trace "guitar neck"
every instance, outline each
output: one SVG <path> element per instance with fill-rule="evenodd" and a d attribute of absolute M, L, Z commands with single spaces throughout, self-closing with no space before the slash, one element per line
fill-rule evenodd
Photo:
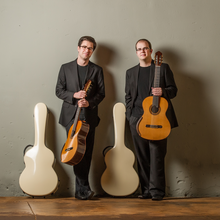
<path fill-rule="evenodd" d="M 75 134 L 76 128 L 79 118 L 81 110 L 81 106 L 80 108 L 78 105 L 76 115 L 74 121 L 74 125 L 72 131 L 71 136 L 72 138 Z M 83 91 L 87 91 L 85 92 L 87 93 L 91 85 L 92 81 L 90 80 L 88 80 L 84 87 Z"/>
<path fill-rule="evenodd" d="M 78 107 L 77 110 L 76 115 L 74 121 L 74 125 L 72 130 L 71 137 L 73 137 L 74 136 L 77 124 L 81 110 L 81 107 Z"/>
<path fill-rule="evenodd" d="M 154 83 L 154 88 L 156 88 L 160 86 L 160 66 L 155 66 L 155 70 Z"/>
<path fill-rule="evenodd" d="M 154 83 L 154 88 L 156 88 L 160 87 L 160 66 L 155 66 L 155 70 Z M 158 109 L 159 105 L 159 96 L 157 96 L 153 95 L 153 106 L 156 106 Z"/>

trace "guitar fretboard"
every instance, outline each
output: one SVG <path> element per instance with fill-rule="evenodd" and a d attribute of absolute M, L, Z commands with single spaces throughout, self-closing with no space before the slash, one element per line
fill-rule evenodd
<path fill-rule="evenodd" d="M 155 64 L 155 69 L 154 84 L 154 88 L 160 87 L 160 66 L 156 66 Z M 157 96 L 153 95 L 153 106 L 155 106 L 158 110 L 159 104 L 159 96 Z"/>
<path fill-rule="evenodd" d="M 71 137 L 73 137 L 75 133 L 77 124 L 81 110 L 81 107 L 78 107 L 77 110 L 76 115 L 74 121 L 74 125 L 72 130 Z"/>

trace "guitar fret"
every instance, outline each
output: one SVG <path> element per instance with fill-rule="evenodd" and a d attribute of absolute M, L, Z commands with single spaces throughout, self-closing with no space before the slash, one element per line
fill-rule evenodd
<path fill-rule="evenodd" d="M 154 84 L 154 88 L 156 88 L 160 86 L 160 66 L 156 66 L 155 64 L 155 71 Z M 154 95 L 153 96 L 153 106 L 156 106 L 154 107 L 159 108 L 159 97 Z"/>
<path fill-rule="evenodd" d="M 155 73 L 154 82 L 154 86 L 155 88 L 160 86 L 160 66 L 155 66 Z"/>

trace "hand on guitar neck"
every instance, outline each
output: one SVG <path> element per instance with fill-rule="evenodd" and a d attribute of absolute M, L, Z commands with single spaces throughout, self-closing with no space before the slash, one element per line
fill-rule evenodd
<path fill-rule="evenodd" d="M 77 99 L 81 99 L 78 101 L 78 106 L 81 107 L 88 107 L 89 106 L 89 102 L 84 98 L 87 96 L 86 91 L 82 90 L 81 90 L 78 92 L 74 93 L 73 97 Z"/>
<path fill-rule="evenodd" d="M 153 88 L 152 86 L 152 94 L 155 96 L 160 96 L 158 97 L 162 96 L 162 88 L 161 87 Z"/>
<path fill-rule="evenodd" d="M 81 107 L 88 107 L 89 106 L 89 102 L 85 99 L 80 99 L 78 102 L 78 106 Z"/>
<path fill-rule="evenodd" d="M 86 91 L 82 90 L 81 90 L 78 92 L 74 93 L 73 97 L 76 99 L 82 99 L 86 97 L 87 95 L 86 96 Z"/>

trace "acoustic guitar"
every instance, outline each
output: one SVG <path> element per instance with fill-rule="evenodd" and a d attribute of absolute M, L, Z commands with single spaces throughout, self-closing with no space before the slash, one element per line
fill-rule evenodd
<path fill-rule="evenodd" d="M 82 159 L 85 153 L 86 149 L 86 138 L 88 134 L 89 130 L 89 124 L 83 121 L 79 120 L 80 113 L 82 108 L 78 106 L 73 125 L 71 127 L 68 133 L 68 136 L 66 142 L 63 147 L 61 153 L 61 162 L 70 165 L 75 165 L 79 163 Z M 89 81 L 85 84 L 83 91 L 89 92 L 88 91 L 91 85 L 91 80 L 87 80 Z"/>
<path fill-rule="evenodd" d="M 139 120 L 136 127 L 138 134 L 143 138 L 149 140 L 161 140 L 167 138 L 170 133 L 171 129 L 170 123 L 166 116 L 166 112 L 168 108 L 168 103 L 166 99 L 165 98 L 153 95 L 148 97 L 144 99 L 142 104 L 144 112 L 142 116 Z M 160 67 L 162 63 L 162 54 L 159 50 L 155 55 L 155 69 L 154 84 L 154 88 L 160 87 Z"/>
<path fill-rule="evenodd" d="M 113 112 L 114 125 L 115 137 L 115 143 L 114 147 L 107 151 L 105 155 L 106 170 L 104 172 L 101 178 L 101 185 L 104 191 L 110 195 L 115 196 L 126 196 L 131 194 L 135 192 L 139 185 L 139 178 L 133 166 L 134 165 L 135 157 L 132 151 L 125 146 L 124 142 L 125 120 L 125 107 L 123 103 L 118 103 L 114 105 Z"/>
<path fill-rule="evenodd" d="M 19 184 L 24 193 L 33 196 L 45 196 L 54 193 L 58 188 L 58 178 L 53 168 L 54 163 L 55 159 L 52 151 L 45 146 L 45 135 L 46 121 L 48 113 L 46 105 L 43 103 L 39 103 L 34 107 L 35 135 L 35 142 L 33 147 L 25 152 L 24 159 L 25 164 L 25 168 L 21 174 L 19 180 Z"/>

